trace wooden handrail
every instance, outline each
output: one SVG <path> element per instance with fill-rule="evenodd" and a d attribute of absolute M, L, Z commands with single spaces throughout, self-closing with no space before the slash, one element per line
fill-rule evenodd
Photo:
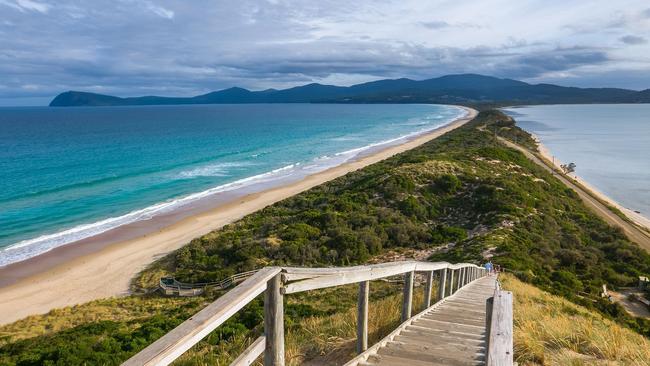
<path fill-rule="evenodd" d="M 266 290 L 267 281 L 282 272 L 280 267 L 268 267 L 261 270 L 181 324 L 168 333 L 122 364 L 129 366 L 158 365 L 168 365 L 224 322 L 255 298 Z"/>
<path fill-rule="evenodd" d="M 497 282 L 493 297 L 488 299 L 487 308 L 487 329 L 488 333 L 487 354 L 487 366 L 512 366 L 514 361 L 513 338 L 513 296 L 512 292 L 502 290 Z"/>
<path fill-rule="evenodd" d="M 160 288 L 165 289 L 200 289 L 208 287 L 213 287 L 221 289 L 224 289 L 235 283 L 240 282 L 256 273 L 258 271 L 256 270 L 249 271 L 235 274 L 227 277 L 219 281 L 212 282 L 194 283 L 186 283 L 178 281 L 174 278 L 165 277 L 159 280 L 159 284 Z M 174 283 L 170 284 L 165 283 L 165 279 L 170 279 Z"/>
<path fill-rule="evenodd" d="M 262 343 L 264 343 L 264 365 L 284 366 L 284 341 L 283 296 L 287 294 L 355 283 L 361 283 L 359 301 L 360 315 L 367 314 L 367 294 L 370 281 L 398 275 L 405 275 L 404 301 L 402 311 L 403 321 L 411 318 L 413 282 L 413 273 L 418 272 L 427 272 L 428 276 L 426 290 L 431 292 L 434 271 L 440 271 L 440 283 L 443 289 L 439 292 L 438 301 L 446 296 L 445 286 L 448 275 L 451 281 L 448 287 L 451 294 L 455 287 L 459 288 L 485 275 L 485 269 L 469 263 L 452 264 L 445 262 L 400 261 L 396 262 L 347 267 L 327 268 L 268 267 L 258 271 L 240 284 L 128 360 L 122 364 L 127 366 L 154 365 L 168 365 L 259 295 L 265 292 L 265 334 L 254 342 L 233 364 L 239 365 L 254 361 L 262 352 Z M 358 351 L 367 349 L 367 317 L 358 328 Z M 455 285 L 453 276 L 457 277 Z"/>

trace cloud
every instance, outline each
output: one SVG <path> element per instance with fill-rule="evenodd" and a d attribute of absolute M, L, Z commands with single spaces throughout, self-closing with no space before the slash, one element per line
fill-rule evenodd
<path fill-rule="evenodd" d="M 144 6 L 150 11 L 159 16 L 167 19 L 171 19 L 174 18 L 175 12 L 162 7 L 156 5 L 149 1 L 145 1 Z"/>
<path fill-rule="evenodd" d="M 430 21 L 426 22 L 421 22 L 422 25 L 427 28 L 432 29 L 438 29 L 447 28 L 451 26 L 448 22 L 442 21 Z"/>
<path fill-rule="evenodd" d="M 34 11 L 42 13 L 48 13 L 51 7 L 49 4 L 32 0 L 0 0 L 0 4 L 8 6 L 13 8 L 22 12 L 29 11 Z"/>
<path fill-rule="evenodd" d="M 0 76 L 0 98 L 19 97 L 51 97 L 64 90 L 84 90 L 125 96 L 142 95 L 193 95 L 233 86 L 257 89 L 288 87 L 311 82 L 335 83 L 344 85 L 383 78 L 405 77 L 423 79 L 451 73 L 473 72 L 540 82 L 566 80 L 578 84 L 585 78 L 595 83 L 599 74 L 609 75 L 608 82 L 615 83 L 614 73 L 650 74 L 649 43 L 637 43 L 633 48 L 624 45 L 649 31 L 650 24 L 638 15 L 647 10 L 636 0 L 621 0 L 616 4 L 601 0 L 588 4 L 574 2 L 559 4 L 548 2 L 541 6 L 534 0 L 522 0 L 510 5 L 507 12 L 498 11 L 504 0 L 471 0 L 451 3 L 441 0 L 371 1 L 321 0 L 317 2 L 294 0 L 240 0 L 236 2 L 169 0 L 87 0 L 81 5 L 75 0 L 0 0 Z M 621 78 L 619 86 L 638 85 L 632 77 Z M 597 26 L 615 23 L 617 28 Z"/>
<path fill-rule="evenodd" d="M 644 38 L 644 37 L 632 35 L 625 35 L 627 36 L 620 37 L 619 40 L 624 43 L 630 45 L 636 45 L 645 44 L 649 42 Z"/>
<path fill-rule="evenodd" d="M 541 51 L 525 54 L 515 57 L 510 61 L 504 65 L 507 68 L 501 72 L 509 71 L 509 74 L 515 77 L 530 78 L 539 77 L 551 73 L 556 73 L 560 71 L 567 71 L 587 65 L 598 65 L 610 61 L 610 58 L 606 52 L 598 49 L 580 48 L 572 48 L 566 49 L 556 48 L 556 49 Z"/>

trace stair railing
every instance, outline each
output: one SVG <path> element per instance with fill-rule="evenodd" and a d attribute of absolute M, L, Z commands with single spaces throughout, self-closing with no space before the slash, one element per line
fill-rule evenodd
<path fill-rule="evenodd" d="M 122 364 L 126 366 L 159 365 L 168 365 L 235 314 L 259 295 L 264 294 L 264 334 L 253 342 L 231 365 L 249 365 L 263 354 L 265 366 L 283 366 L 285 362 L 284 339 L 284 295 L 301 292 L 356 283 L 359 283 L 357 335 L 357 352 L 362 354 L 368 347 L 368 310 L 370 282 L 398 275 L 404 275 L 404 284 L 401 314 L 402 323 L 411 318 L 413 306 L 414 277 L 416 272 L 424 272 L 426 279 L 424 302 L 426 308 L 431 307 L 434 273 L 438 273 L 438 292 L 436 298 L 440 300 L 453 294 L 464 286 L 486 275 L 486 270 L 473 264 L 463 263 L 401 261 L 396 262 L 348 267 L 325 268 L 267 267 L 256 272 L 238 285 Z"/>
<path fill-rule="evenodd" d="M 514 360 L 513 337 L 513 296 L 512 292 L 502 290 L 499 282 L 497 281 L 493 297 L 491 297 L 487 300 L 486 307 L 487 350 L 487 366 L 500 366 L 513 365 Z"/>

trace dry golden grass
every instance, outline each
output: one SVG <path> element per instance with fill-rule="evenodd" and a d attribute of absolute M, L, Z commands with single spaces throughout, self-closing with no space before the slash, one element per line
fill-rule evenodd
<path fill-rule="evenodd" d="M 642 336 L 609 320 L 594 312 L 520 281 L 511 275 L 502 275 L 500 278 L 504 288 L 513 292 L 514 298 L 514 328 L 515 356 L 520 365 L 650 365 L 650 342 Z"/>
<path fill-rule="evenodd" d="M 287 365 L 308 365 L 312 366 L 329 365 L 341 365 L 353 358 L 355 353 L 357 310 L 356 305 L 356 285 L 351 285 L 316 291 L 318 296 L 308 296 L 311 304 L 327 306 L 327 301 L 319 302 L 318 297 L 338 295 L 342 301 L 349 304 L 345 309 L 329 316 L 312 316 L 302 319 L 294 326 L 288 328 L 285 334 L 285 352 Z M 381 294 L 388 293 L 380 298 L 371 299 L 369 310 L 369 346 L 375 343 L 394 330 L 399 323 L 402 296 L 398 288 L 386 289 L 390 286 L 379 282 L 373 282 L 370 288 Z M 210 365 L 223 366 L 229 365 L 254 339 L 241 336 L 218 345 L 211 345 L 209 340 L 201 343 L 182 356 L 174 365 L 179 366 L 206 366 Z M 414 313 L 422 310 L 423 293 L 419 287 L 414 294 Z M 299 301 L 295 297 L 286 301 Z M 261 366 L 260 359 L 255 365 Z"/>
<path fill-rule="evenodd" d="M 353 358 L 355 354 L 356 334 L 357 311 L 356 306 L 344 312 L 327 317 L 311 317 L 302 321 L 296 331 L 287 332 L 286 344 L 287 364 L 292 365 L 308 364 L 313 365 L 341 365 Z M 379 300 L 371 302 L 369 308 L 369 322 L 368 326 L 369 338 L 369 346 L 379 341 L 399 325 L 402 299 L 402 295 L 392 295 Z M 421 290 L 414 293 L 414 313 L 420 309 L 423 298 Z"/>
<path fill-rule="evenodd" d="M 80 325 L 105 320 L 126 321 L 142 317 L 150 316 L 155 313 L 163 311 L 167 308 L 175 308 L 182 304 L 193 302 L 201 302 L 201 299 L 173 298 L 122 297 L 98 300 L 80 305 L 53 310 L 46 314 L 30 316 L 10 324 L 0 326 L 0 345 L 22 339 L 53 333 Z"/>

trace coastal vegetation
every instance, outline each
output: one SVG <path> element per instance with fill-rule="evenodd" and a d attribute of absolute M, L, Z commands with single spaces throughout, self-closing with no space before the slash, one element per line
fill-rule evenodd
<path fill-rule="evenodd" d="M 599 297 L 602 283 L 614 288 L 634 285 L 639 275 L 650 273 L 650 255 L 626 238 L 622 231 L 608 225 L 585 207 L 577 194 L 519 152 L 501 145 L 494 135 L 502 136 L 534 150 L 536 142 L 511 119 L 498 111 L 482 111 L 475 120 L 424 145 L 316 187 L 268 207 L 223 228 L 191 241 L 188 245 L 154 263 L 133 281 L 134 292 L 147 294 L 98 301 L 29 318 L 0 328 L 0 365 L 33 365 L 118 364 L 187 318 L 221 293 L 212 291 L 196 299 L 169 299 L 150 293 L 161 276 L 173 276 L 183 282 L 205 282 L 218 280 L 232 274 L 271 265 L 330 266 L 352 265 L 380 259 L 389 252 L 404 256 L 423 256 L 433 260 L 482 263 L 487 257 L 514 274 L 507 280 L 515 292 L 531 293 L 537 298 L 552 299 L 520 280 L 564 299 L 553 297 L 552 304 L 561 304 L 559 316 L 578 315 L 585 319 L 597 319 L 610 328 L 617 322 L 628 339 L 650 335 L 650 321 L 632 318 L 619 306 Z M 288 297 L 287 308 L 288 349 L 295 363 L 317 357 L 336 359 L 350 354 L 354 333 L 353 312 L 356 288 L 352 286 Z M 183 365 L 224 364 L 261 331 L 262 302 L 258 299 L 214 332 L 179 361 Z M 375 340 L 397 319 L 398 286 L 373 281 L 371 311 L 384 311 L 382 323 L 373 325 Z M 525 362 L 541 364 L 548 349 L 524 340 L 529 335 L 535 342 L 545 336 L 536 330 L 544 320 L 517 312 L 517 341 Z M 573 351 L 598 357 L 577 349 L 573 342 L 555 342 L 553 352 Z M 602 327 L 580 336 L 602 334 Z M 522 327 L 521 319 L 527 319 L 531 327 Z M 631 353 L 627 361 L 635 362 Z"/>
<path fill-rule="evenodd" d="M 514 293 L 514 335 L 516 359 L 520 365 L 544 365 L 548 364 L 561 365 L 615 364 L 650 365 L 650 340 L 616 323 L 602 315 L 518 280 L 514 275 L 505 274 L 500 277 L 503 288 Z"/>

